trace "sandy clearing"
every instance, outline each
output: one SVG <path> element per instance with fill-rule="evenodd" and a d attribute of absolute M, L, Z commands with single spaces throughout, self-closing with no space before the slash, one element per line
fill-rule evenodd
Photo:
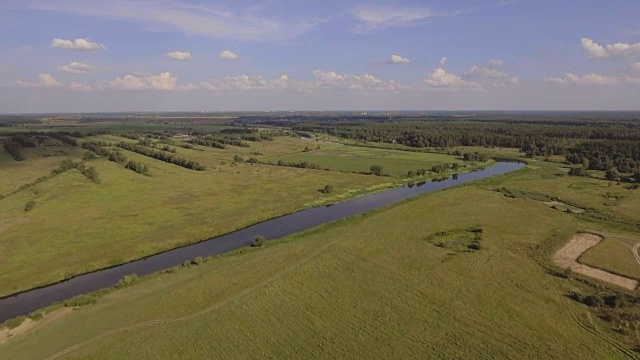
<path fill-rule="evenodd" d="M 603 281 L 631 290 L 635 290 L 638 286 L 638 282 L 635 280 L 582 264 L 578 263 L 578 259 L 580 255 L 602 241 L 603 237 L 599 235 L 587 233 L 582 233 L 575 236 L 563 247 L 555 253 L 553 259 L 556 264 L 563 268 L 568 268 L 572 271 Z"/>
<path fill-rule="evenodd" d="M 0 329 L 0 346 L 11 340 L 11 339 L 26 333 L 35 328 L 38 328 L 55 321 L 63 317 L 69 313 L 74 309 L 72 308 L 65 307 L 58 310 L 52 312 L 48 314 L 41 319 L 37 321 L 32 320 L 29 318 L 25 319 L 22 324 L 17 327 L 13 329 L 9 329 L 5 328 Z"/>

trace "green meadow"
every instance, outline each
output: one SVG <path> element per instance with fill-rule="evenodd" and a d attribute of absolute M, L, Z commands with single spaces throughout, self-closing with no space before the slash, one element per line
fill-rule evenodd
<path fill-rule="evenodd" d="M 506 175 L 419 197 L 400 204 L 330 224 L 274 242 L 263 248 L 250 248 L 152 276 L 98 298 L 97 303 L 76 309 L 54 321 L 40 320 L 24 335 L 17 336 L 0 347 L 0 358 L 42 359 L 115 329 L 157 319 L 184 319 L 116 332 L 93 341 L 59 358 L 73 359 L 172 358 L 222 358 L 229 359 L 262 358 L 530 358 L 563 359 L 569 358 L 618 359 L 639 358 L 599 312 L 567 297 L 570 292 L 603 293 L 604 285 L 577 277 L 554 276 L 550 255 L 577 232 L 597 229 L 602 223 L 582 215 L 563 213 L 527 196 L 510 197 L 494 189 L 505 187 L 523 190 L 534 183 L 544 184 L 560 167 L 555 164 L 543 164 Z M 479 250 L 441 247 L 433 238 L 444 237 L 449 241 L 468 232 L 468 228 L 480 233 Z M 563 192 L 554 195 L 564 198 L 575 192 L 571 179 L 563 176 Z"/>
<path fill-rule="evenodd" d="M 385 174 L 398 177 L 405 177 L 409 171 L 415 171 L 419 169 L 429 169 L 435 165 L 448 165 L 457 163 L 461 166 L 465 163 L 460 159 L 450 155 L 431 153 L 412 152 L 388 149 L 381 149 L 331 144 L 308 141 L 309 145 L 307 145 L 308 151 L 300 153 L 273 156 L 264 158 L 265 161 L 276 162 L 280 160 L 287 162 L 301 162 L 306 161 L 310 163 L 319 165 L 320 167 L 338 171 L 349 172 L 368 173 L 372 165 L 382 166 Z"/>

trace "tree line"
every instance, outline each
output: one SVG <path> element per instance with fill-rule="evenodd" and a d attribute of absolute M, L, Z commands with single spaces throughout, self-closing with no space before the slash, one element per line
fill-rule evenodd
<path fill-rule="evenodd" d="M 201 165 L 197 162 L 185 159 L 178 156 L 172 153 L 168 153 L 160 151 L 144 146 L 136 144 L 132 144 L 121 142 L 116 145 L 116 146 L 125 150 L 131 151 L 136 153 L 162 161 L 189 169 L 199 171 L 204 171 L 206 168 L 206 166 Z"/>
<path fill-rule="evenodd" d="M 132 160 L 128 160 L 126 156 L 119 151 L 106 149 L 101 146 L 107 146 L 110 144 L 103 142 L 84 142 L 82 145 L 83 148 L 88 150 L 93 153 L 106 158 L 110 161 L 117 163 L 123 166 L 127 169 L 134 171 L 143 175 L 150 176 L 150 171 L 148 165 L 137 162 Z"/>

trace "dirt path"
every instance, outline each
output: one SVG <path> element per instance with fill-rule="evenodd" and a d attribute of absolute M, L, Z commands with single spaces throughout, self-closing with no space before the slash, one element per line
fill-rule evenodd
<path fill-rule="evenodd" d="M 603 237 L 598 235 L 587 233 L 582 233 L 575 236 L 563 247 L 555 253 L 553 259 L 556 264 L 563 268 L 568 268 L 572 271 L 578 273 L 603 281 L 631 290 L 635 290 L 638 286 L 638 282 L 635 280 L 582 264 L 577 261 L 580 255 L 602 241 Z"/>
<path fill-rule="evenodd" d="M 47 324 L 55 321 L 61 318 L 67 314 L 72 311 L 72 308 L 66 308 L 66 307 L 55 311 L 45 316 L 41 319 L 37 321 L 32 320 L 28 318 L 23 321 L 22 324 L 13 329 L 8 329 L 6 328 L 0 329 L 0 346 L 11 340 L 11 339 L 26 333 L 35 328 L 43 326 Z"/>

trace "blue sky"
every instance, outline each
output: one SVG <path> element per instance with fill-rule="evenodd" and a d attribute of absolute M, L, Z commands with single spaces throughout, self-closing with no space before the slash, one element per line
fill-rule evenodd
<path fill-rule="evenodd" d="M 640 110 L 640 4 L 637 0 L 493 1 L 486 0 L 412 1 L 307 1 L 273 0 L 199 1 L 3 0 L 0 7 L 0 112 L 185 111 L 248 110 Z"/>

